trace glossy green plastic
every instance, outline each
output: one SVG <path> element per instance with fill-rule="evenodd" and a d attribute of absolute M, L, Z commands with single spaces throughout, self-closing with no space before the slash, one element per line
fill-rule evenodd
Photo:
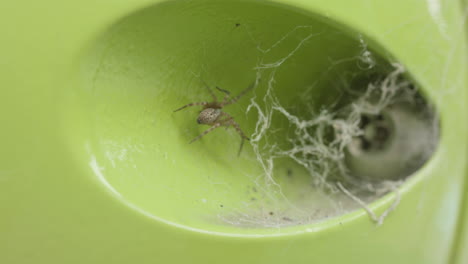
<path fill-rule="evenodd" d="M 0 111 L 1 131 L 0 172 L 0 263 L 350 263 L 464 263 L 467 258 L 460 253 L 467 244 L 466 232 L 459 231 L 466 220 L 466 177 L 467 49 L 461 1 L 338 1 L 301 0 L 265 1 L 67 1 L 22 1 L 0 3 L 1 52 L 0 81 L 2 88 Z M 352 35 L 360 33 L 384 56 L 388 53 L 404 65 L 410 75 L 435 104 L 440 116 L 441 137 L 436 152 L 427 164 L 413 175 L 401 188 L 401 204 L 386 219 L 383 225 L 377 227 L 363 210 L 308 224 L 278 228 L 233 226 L 217 220 L 219 216 L 243 203 L 251 197 L 245 191 L 252 185 L 252 178 L 245 175 L 260 173 L 261 169 L 252 159 L 252 150 L 247 143 L 241 156 L 237 158 L 238 134 L 218 130 L 201 142 L 187 143 L 204 130 L 196 124 L 196 110 L 173 113 L 174 109 L 194 100 L 204 101 L 207 97 L 201 80 L 237 93 L 254 81 L 259 49 L 270 47 L 294 27 L 311 24 L 318 32 L 333 31 L 327 38 L 315 38 L 317 42 L 280 77 L 280 81 L 291 85 L 278 87 L 278 97 L 291 102 L 299 91 L 290 89 L 311 81 L 318 74 L 331 53 L 340 58 L 353 56 L 359 47 Z M 255 129 L 255 115 L 244 113 L 249 100 L 240 101 L 229 110 L 247 132 Z M 390 194 L 370 205 L 377 212 L 383 212 L 395 198 Z M 270 54 L 273 62 L 295 46 L 287 44 Z M 326 94 L 326 87 L 319 87 L 317 93 Z"/>

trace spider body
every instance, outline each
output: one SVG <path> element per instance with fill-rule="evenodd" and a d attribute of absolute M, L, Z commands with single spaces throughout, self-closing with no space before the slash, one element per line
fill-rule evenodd
<path fill-rule="evenodd" d="M 181 107 L 173 111 L 176 112 L 191 106 L 203 106 L 202 110 L 199 115 L 197 119 L 197 124 L 210 125 L 212 126 L 197 137 L 190 141 L 191 144 L 196 141 L 205 135 L 217 128 L 223 126 L 228 127 L 233 126 L 241 137 L 241 142 L 238 154 L 239 155 L 242 149 L 245 140 L 250 140 L 243 132 L 237 122 L 235 122 L 233 117 L 226 113 L 220 110 L 225 106 L 236 102 L 246 93 L 253 88 L 254 84 L 252 83 L 249 87 L 241 92 L 237 97 L 231 98 L 229 91 L 216 87 L 217 90 L 226 94 L 221 102 L 218 101 L 217 97 L 211 88 L 210 88 L 205 84 L 213 99 L 213 101 L 209 102 L 197 102 L 188 104 Z"/>
<path fill-rule="evenodd" d="M 214 108 L 205 108 L 205 109 L 201 111 L 198 117 L 197 122 L 199 124 L 213 125 L 219 118 L 221 116 L 222 112 L 220 109 Z"/>

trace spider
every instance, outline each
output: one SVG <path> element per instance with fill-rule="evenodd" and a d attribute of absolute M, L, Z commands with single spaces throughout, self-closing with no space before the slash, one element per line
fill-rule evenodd
<path fill-rule="evenodd" d="M 254 87 L 254 82 L 249 87 L 242 91 L 240 94 L 233 98 L 230 97 L 230 92 L 226 90 L 216 87 L 216 89 L 225 94 L 223 99 L 220 103 L 217 97 L 213 90 L 209 86 L 205 84 L 205 85 L 214 101 L 210 102 L 197 102 L 188 104 L 181 107 L 173 111 L 175 112 L 179 111 L 188 107 L 201 105 L 203 107 L 197 119 L 197 123 L 200 124 L 211 125 L 211 127 L 189 142 L 192 143 L 198 140 L 215 129 L 219 127 L 225 126 L 227 128 L 233 126 L 240 135 L 241 137 L 241 142 L 238 154 L 239 157 L 245 140 L 250 140 L 243 132 L 240 127 L 238 123 L 234 121 L 234 118 L 230 115 L 226 113 L 221 110 L 224 106 L 232 104 L 236 102 L 244 95 Z"/>

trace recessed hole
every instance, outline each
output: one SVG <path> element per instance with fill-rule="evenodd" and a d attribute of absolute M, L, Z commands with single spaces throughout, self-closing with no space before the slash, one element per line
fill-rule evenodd
<path fill-rule="evenodd" d="M 259 2 L 237 1 L 174 1 L 153 6 L 132 14 L 117 22 L 96 40 L 83 64 L 84 73 L 77 100 L 82 102 L 88 132 L 84 134 L 88 143 L 88 160 L 92 159 L 101 181 L 135 208 L 168 222 L 203 230 L 238 233 L 251 227 L 260 228 L 304 225 L 339 216 L 359 207 L 333 184 L 339 182 L 359 196 L 363 191 L 358 187 L 365 182 L 378 189 L 382 181 L 398 181 L 409 176 L 428 160 L 437 140 L 434 113 L 428 103 L 411 103 L 422 98 L 400 65 L 391 63 L 380 55 L 358 33 L 344 32 L 331 21 L 284 6 Z M 193 143 L 188 142 L 210 127 L 197 124 L 197 118 L 202 108 L 193 106 L 175 113 L 174 110 L 188 103 L 211 101 L 212 97 L 205 85 L 211 86 L 221 99 L 224 93 L 217 86 L 236 96 L 254 82 L 255 87 L 233 104 L 222 109 L 231 115 L 250 139 L 250 144 L 245 144 L 240 157 L 237 153 L 241 139 L 235 129 L 216 129 Z M 383 153 L 399 140 L 392 153 L 402 151 L 403 142 L 431 124 L 429 133 L 414 146 L 414 156 L 421 155 L 416 163 L 392 174 L 375 176 L 376 168 L 391 164 Z M 387 192 L 367 190 L 361 198 L 367 202 L 373 201 Z M 429 140 L 431 148 L 423 146 Z M 389 95 L 383 88 L 391 90 Z"/>

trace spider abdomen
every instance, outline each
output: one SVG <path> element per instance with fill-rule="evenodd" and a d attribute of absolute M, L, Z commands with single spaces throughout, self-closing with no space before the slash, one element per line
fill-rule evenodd
<path fill-rule="evenodd" d="M 202 110 L 199 115 L 197 121 L 198 124 L 212 124 L 217 121 L 217 120 L 221 114 L 221 110 L 219 109 L 211 108 L 207 108 L 203 110 Z"/>

